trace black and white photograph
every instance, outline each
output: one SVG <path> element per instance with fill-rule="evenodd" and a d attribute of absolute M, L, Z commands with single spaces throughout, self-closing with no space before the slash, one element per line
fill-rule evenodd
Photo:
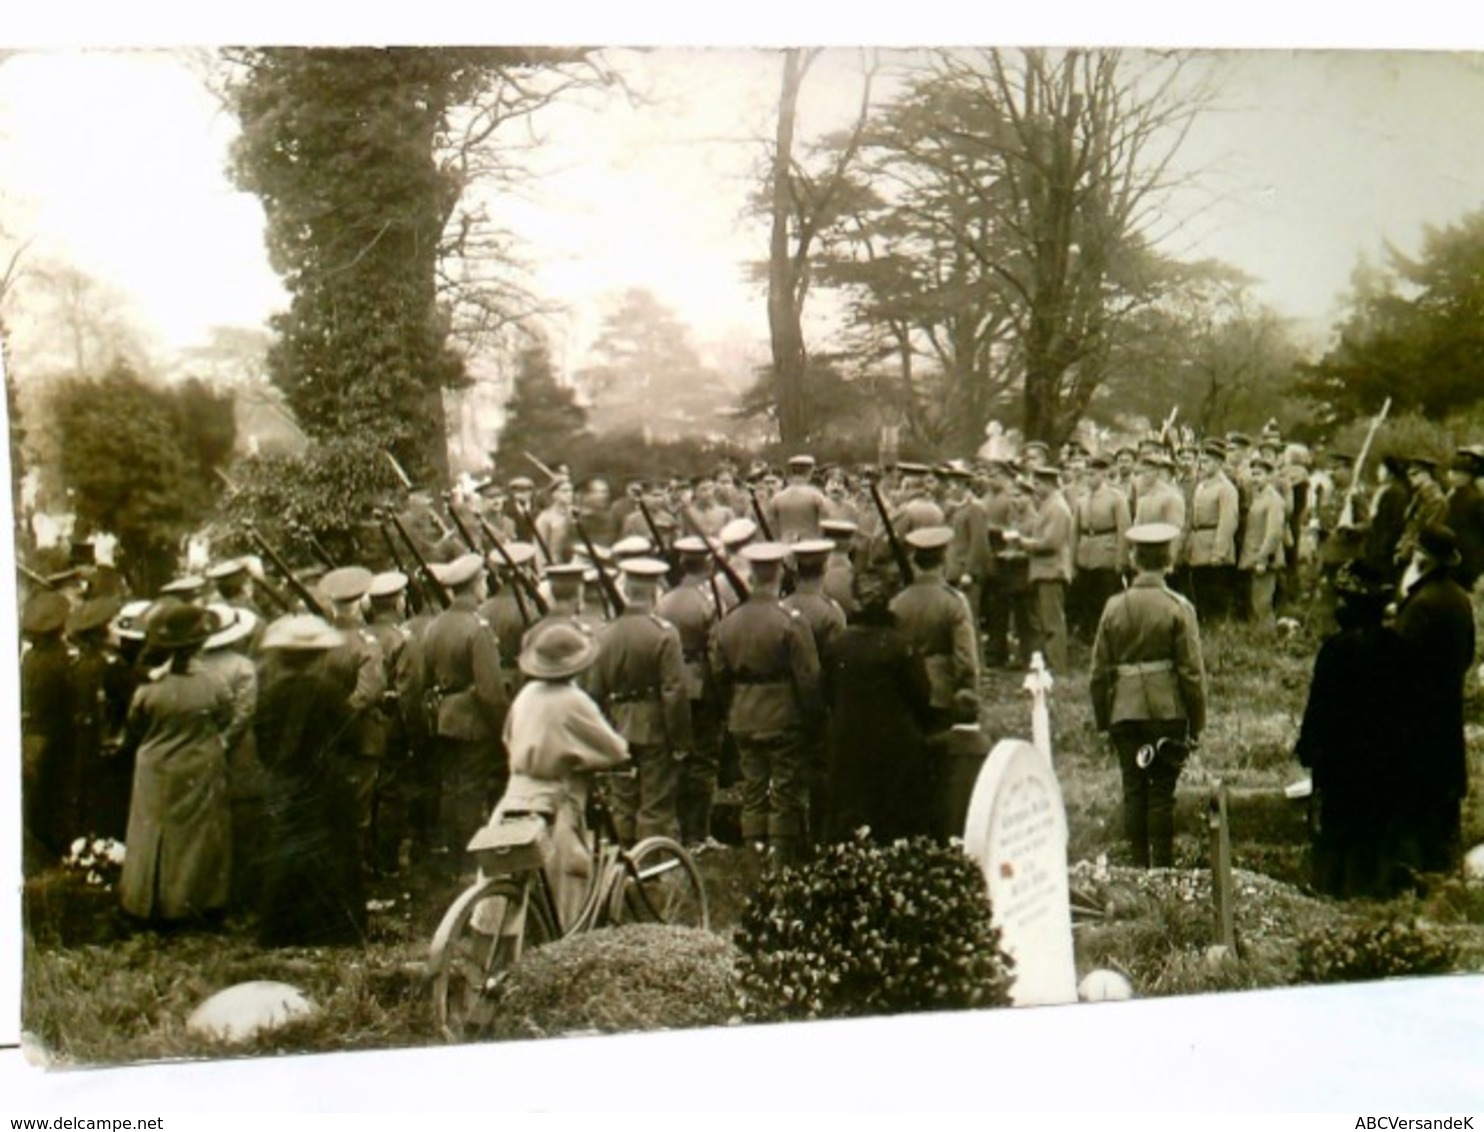
<path fill-rule="evenodd" d="M 495 1066 L 543 1045 L 591 1058 L 626 1040 L 809 1038 L 823 1022 L 873 1022 L 865 1040 L 986 1025 L 978 1042 L 1014 1044 L 1024 1014 L 1107 1035 L 1108 1021 L 1230 1009 L 1374 987 L 1378 1004 L 1419 986 L 1444 1034 L 1466 1033 L 1484 987 L 1484 55 L 1475 52 L 1077 45 L 608 45 L 482 46 L 450 41 L 0 49 L 0 333 L 8 427 L 16 702 L 3 793 L 17 858 L 20 1047 L 31 1072 L 414 1050 Z M 1416 1104 L 1484 1098 L 1464 1047 L 1438 1058 Z M 601 1097 L 506 1098 L 517 1109 L 602 1101 Z"/>

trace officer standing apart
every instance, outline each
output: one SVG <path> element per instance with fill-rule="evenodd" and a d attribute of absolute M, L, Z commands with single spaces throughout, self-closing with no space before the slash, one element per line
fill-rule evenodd
<path fill-rule="evenodd" d="M 807 738 L 818 728 L 821 714 L 819 661 L 809 629 L 802 617 L 780 605 L 780 583 L 788 546 L 763 541 L 746 547 L 743 553 L 751 566 L 750 595 L 719 622 L 712 643 L 712 669 L 727 708 L 728 728 L 736 742 L 743 779 L 742 836 L 751 843 L 766 845 L 780 866 L 798 861 L 807 827 L 808 784 L 806 760 Z"/>
<path fill-rule="evenodd" d="M 1090 686 L 1097 729 L 1109 734 L 1120 765 L 1123 787 L 1124 828 L 1134 864 L 1141 867 L 1169 867 L 1173 862 L 1173 814 L 1176 783 L 1190 749 L 1196 745 L 1205 723 L 1206 682 L 1195 606 L 1165 586 L 1165 575 L 1173 565 L 1173 547 L 1181 532 L 1171 524 L 1148 524 L 1131 527 L 1125 536 L 1132 548 L 1135 577 L 1126 591 L 1110 600 L 1101 618 L 1094 645 Z"/>
<path fill-rule="evenodd" d="M 621 839 L 629 843 L 656 835 L 679 839 L 678 801 L 683 765 L 693 747 L 691 716 L 680 637 L 676 628 L 653 612 L 658 586 L 670 567 L 654 558 L 633 558 L 622 561 L 624 610 L 598 635 L 598 653 L 584 680 L 584 688 L 627 742 L 636 777 L 611 792 L 615 822 Z"/>

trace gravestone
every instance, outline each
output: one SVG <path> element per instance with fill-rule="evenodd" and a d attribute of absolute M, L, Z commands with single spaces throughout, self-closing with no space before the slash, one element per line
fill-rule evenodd
<path fill-rule="evenodd" d="M 965 828 L 965 849 L 986 877 L 994 922 L 1001 932 L 1002 947 L 1015 959 L 1015 979 L 1011 994 L 1014 1005 L 1040 1005 L 1075 1002 L 1078 995 L 1072 935 L 1066 852 L 1067 834 L 1065 811 L 1060 788 L 1046 756 L 1025 740 L 1002 740 L 993 748 L 974 787 Z"/>

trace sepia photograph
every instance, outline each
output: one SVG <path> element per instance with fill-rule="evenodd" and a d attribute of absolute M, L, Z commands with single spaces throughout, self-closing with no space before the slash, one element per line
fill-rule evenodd
<path fill-rule="evenodd" d="M 464 1072 L 638 1047 L 721 1061 L 818 1050 L 821 1022 L 868 1042 L 952 1041 L 963 1052 L 1075 1031 L 1117 1045 L 1120 1020 L 1221 1019 L 1215 1044 L 1278 1041 L 1286 1008 L 1323 1002 L 1321 1028 L 1423 1002 L 1451 1043 L 1484 991 L 1484 152 L 1484 54 L 1468 51 L 1020 45 L 473 45 L 451 42 L 0 48 L 0 315 L 14 556 L 11 783 L 20 1047 L 30 1073 L 328 1054 L 375 1082 L 378 1051 L 436 1051 Z M 1463 1045 L 1438 1058 L 1417 1103 L 1484 1097 Z M 510 1097 L 499 1108 L 586 1107 L 602 1097 Z"/>

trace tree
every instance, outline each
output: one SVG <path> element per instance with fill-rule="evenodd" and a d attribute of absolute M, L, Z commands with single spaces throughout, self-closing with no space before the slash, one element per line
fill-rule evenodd
<path fill-rule="evenodd" d="M 174 571 L 178 541 L 201 524 L 212 508 L 218 490 L 215 472 L 231 453 L 231 399 L 214 394 L 199 384 L 176 388 L 151 385 L 121 361 L 100 377 L 74 376 L 57 381 L 47 402 L 59 446 L 59 470 L 71 491 L 81 529 L 104 529 L 118 536 L 128 575 L 142 592 L 151 592 Z"/>
<path fill-rule="evenodd" d="M 573 459 L 591 439 L 587 426 L 587 414 L 577 402 L 573 390 L 557 381 L 547 347 L 543 343 L 530 346 L 521 352 L 503 427 L 498 439 L 498 452 L 511 461 L 518 460 L 523 452 L 531 452 L 549 465 Z"/>
<path fill-rule="evenodd" d="M 585 60 L 586 51 L 442 48 L 348 49 L 268 48 L 228 52 L 236 71 L 226 95 L 243 128 L 233 150 L 232 173 L 240 186 L 259 195 L 265 208 L 270 261 L 290 292 L 290 308 L 272 321 L 277 338 L 268 355 L 268 371 L 306 431 L 316 439 L 359 434 L 367 446 L 388 448 L 420 480 L 446 481 L 448 468 L 442 393 L 464 381 L 464 361 L 448 341 L 454 312 L 462 302 L 482 300 L 487 321 L 503 301 L 476 274 L 452 270 L 449 262 L 492 247 L 477 211 L 460 211 L 460 203 L 473 181 L 503 167 L 493 140 L 500 126 L 543 107 L 568 84 L 559 68 Z"/>
<path fill-rule="evenodd" d="M 620 294 L 609 310 L 591 350 L 593 363 L 573 375 L 588 394 L 590 423 L 595 432 L 644 431 L 657 438 L 668 439 L 710 427 L 718 412 L 728 405 L 731 393 L 719 375 L 705 366 L 683 321 L 648 290 L 632 287 Z"/>
<path fill-rule="evenodd" d="M 1425 228 L 1421 253 L 1414 258 L 1388 247 L 1384 266 L 1376 267 L 1362 261 L 1353 274 L 1348 313 L 1337 329 L 1335 342 L 1323 358 L 1304 373 L 1303 390 L 1319 404 L 1323 424 L 1331 427 L 1374 414 L 1387 397 L 1393 398 L 1393 413 L 1416 412 L 1436 420 L 1484 401 L 1484 210 L 1467 215 L 1453 226 Z"/>

